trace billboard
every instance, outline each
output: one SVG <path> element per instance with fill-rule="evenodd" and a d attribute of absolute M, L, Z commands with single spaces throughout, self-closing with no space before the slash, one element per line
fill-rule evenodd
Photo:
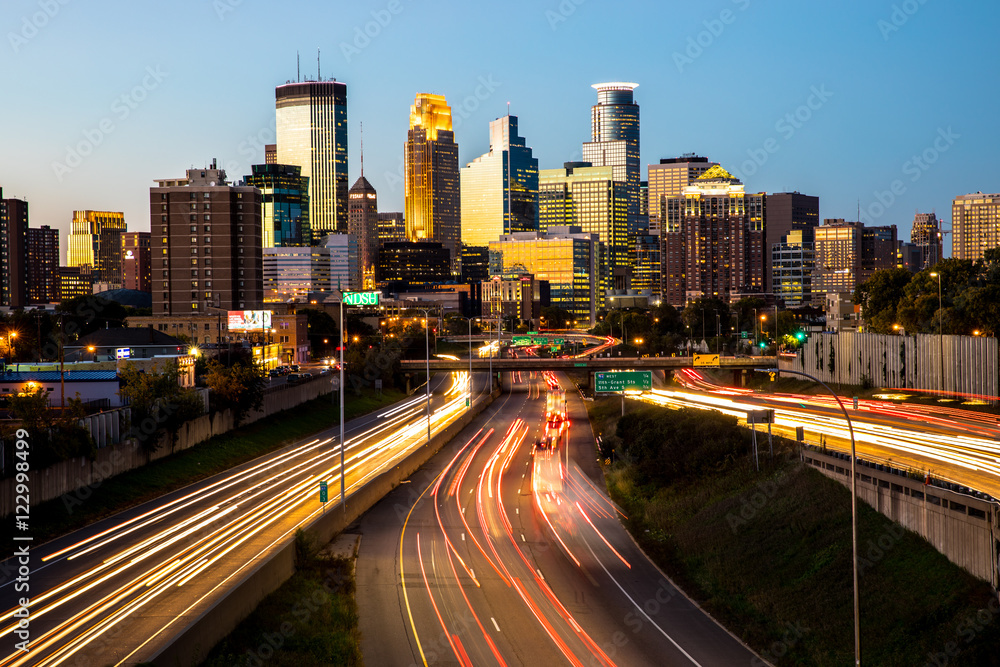
<path fill-rule="evenodd" d="M 273 311 L 246 310 L 244 311 L 228 311 L 228 327 L 229 331 L 263 331 L 270 330 L 272 326 L 271 317 Z"/>

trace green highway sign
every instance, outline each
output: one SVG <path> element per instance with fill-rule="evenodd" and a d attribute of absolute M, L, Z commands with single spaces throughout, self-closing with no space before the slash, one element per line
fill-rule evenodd
<path fill-rule="evenodd" d="M 513 336 L 512 341 L 514 346 L 524 346 L 532 344 L 532 340 L 530 336 Z"/>
<path fill-rule="evenodd" d="M 747 331 L 742 331 L 741 334 L 741 338 L 743 339 L 747 339 L 749 336 L 749 332 Z"/>
<path fill-rule="evenodd" d="M 610 371 L 595 373 L 595 391 L 599 393 L 608 392 L 616 392 L 636 390 L 650 390 L 652 385 L 651 376 L 651 371 Z"/>
<path fill-rule="evenodd" d="M 561 345 L 565 343 L 565 339 L 561 338 L 557 338 L 553 340 L 556 345 Z"/>
<path fill-rule="evenodd" d="M 320 481 L 320 502 L 325 504 L 328 500 L 328 490 L 326 481 Z"/>
<path fill-rule="evenodd" d="M 549 343 L 549 339 L 546 337 L 537 337 L 532 339 L 533 344 L 540 345 L 546 345 Z"/>
<path fill-rule="evenodd" d="M 585 362 L 575 362 L 574 365 L 574 367 L 586 367 L 589 365 Z"/>
<path fill-rule="evenodd" d="M 370 292 L 346 292 L 342 294 L 343 305 L 351 306 L 375 306 L 379 305 L 380 292 L 376 291 Z"/>

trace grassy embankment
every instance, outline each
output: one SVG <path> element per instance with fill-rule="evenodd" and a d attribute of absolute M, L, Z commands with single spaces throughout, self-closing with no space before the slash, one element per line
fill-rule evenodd
<path fill-rule="evenodd" d="M 627 526 L 649 555 L 690 595 L 770 662 L 779 665 L 845 665 L 853 661 L 853 598 L 851 556 L 850 491 L 799 462 L 791 452 L 792 443 L 782 441 L 776 461 L 763 460 L 759 474 L 747 455 L 748 433 L 727 416 L 697 411 L 674 411 L 630 405 L 631 412 L 619 423 L 619 399 L 604 399 L 588 404 L 595 431 L 603 431 L 607 445 L 616 447 L 617 464 L 606 472 L 609 490 L 630 517 Z M 866 665 L 1000 665 L 1000 608 L 990 587 L 951 563 L 924 540 L 858 502 L 862 657 Z"/>
<path fill-rule="evenodd" d="M 191 448 L 106 480 L 99 484 L 40 504 L 32 508 L 31 516 L 35 540 L 40 543 L 92 523 L 104 517 L 221 472 L 339 423 L 339 411 L 331 409 L 329 396 L 319 398 L 213 438 Z M 380 394 L 370 389 L 358 395 L 348 392 L 345 398 L 345 420 L 353 419 L 405 398 L 405 393 L 387 389 Z M 12 553 L 9 545 L 5 553 Z"/>
<path fill-rule="evenodd" d="M 266 598 L 229 636 L 213 648 L 203 667 L 233 667 L 265 665 L 276 667 L 307 667 L 350 666 L 363 664 L 361 651 L 352 559 L 331 558 L 317 553 L 308 533 L 297 534 L 297 572 L 277 590 Z"/>

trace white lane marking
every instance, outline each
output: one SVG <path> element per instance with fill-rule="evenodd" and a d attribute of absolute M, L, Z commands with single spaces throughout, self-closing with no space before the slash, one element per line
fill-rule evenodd
<path fill-rule="evenodd" d="M 522 534 L 521 533 L 522 542 L 526 542 L 525 536 Z"/>
<path fill-rule="evenodd" d="M 465 541 L 465 534 L 466 533 L 462 532 L 462 541 Z"/>
<path fill-rule="evenodd" d="M 538 574 L 539 578 L 543 580 L 543 582 L 545 578 L 544 577 L 540 571 L 540 570 L 536 568 L 536 573 Z"/>
<path fill-rule="evenodd" d="M 500 629 L 494 617 L 491 617 L 491 620 L 497 631 L 498 632 L 500 632 Z"/>

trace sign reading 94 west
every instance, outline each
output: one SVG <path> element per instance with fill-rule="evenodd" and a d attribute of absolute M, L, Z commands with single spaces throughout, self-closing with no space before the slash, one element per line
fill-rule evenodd
<path fill-rule="evenodd" d="M 343 293 L 343 304 L 350 306 L 376 306 L 379 304 L 380 292 L 375 291 L 371 292 L 347 292 Z"/>
<path fill-rule="evenodd" d="M 608 371 L 608 372 L 595 372 L 595 391 L 599 393 L 606 392 L 635 391 L 650 390 L 652 385 L 651 378 L 651 371 Z"/>

